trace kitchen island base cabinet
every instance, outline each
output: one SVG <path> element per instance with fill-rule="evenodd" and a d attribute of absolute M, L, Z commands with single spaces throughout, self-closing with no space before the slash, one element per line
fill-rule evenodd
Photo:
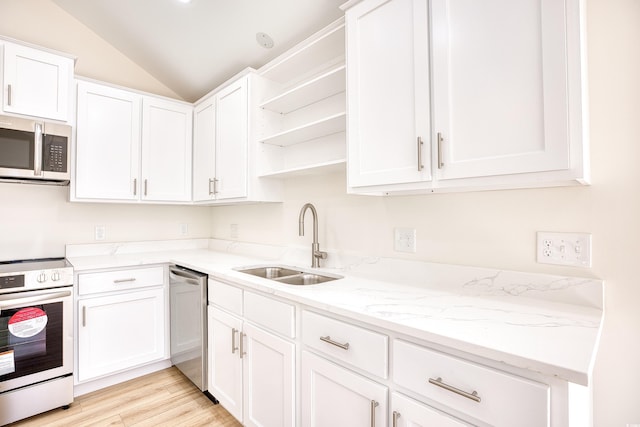
<path fill-rule="evenodd" d="M 388 426 L 387 413 L 387 405 L 388 388 L 309 352 L 302 351 L 302 427 L 348 427 L 359 426 L 384 427 Z"/>
<path fill-rule="evenodd" d="M 165 340 L 165 308 L 164 289 L 160 288 L 115 295 L 84 299 L 78 303 L 78 325 L 78 378 L 80 382 L 111 374 L 162 359 L 166 357 Z"/>

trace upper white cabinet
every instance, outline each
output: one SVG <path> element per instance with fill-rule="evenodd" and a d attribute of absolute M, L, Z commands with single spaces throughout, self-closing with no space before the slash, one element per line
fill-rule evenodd
<path fill-rule="evenodd" d="M 482 189 L 566 185 L 588 182 L 587 144 L 585 114 L 584 46 L 581 42 L 582 3 L 578 0 L 553 1 L 549 0 L 489 0 L 477 1 L 451 0 L 364 0 L 346 3 L 347 45 L 347 67 L 349 186 L 351 191 L 377 194 L 464 189 Z"/>
<path fill-rule="evenodd" d="M 256 137 L 260 152 L 259 175 L 264 178 L 284 178 L 301 174 L 322 173 L 345 168 L 345 140 L 346 118 L 345 96 L 344 21 L 338 20 L 258 70 L 264 92 L 258 102 L 261 113 L 259 131 Z"/>
<path fill-rule="evenodd" d="M 148 97 L 144 97 L 142 107 L 142 199 L 150 201 L 191 201 L 191 196 L 192 106 L 188 104 Z"/>
<path fill-rule="evenodd" d="M 72 182 L 75 186 L 75 198 L 82 199 L 138 200 L 141 101 L 140 95 L 123 90 L 87 82 L 79 81 L 78 88 L 75 178 Z"/>
<path fill-rule="evenodd" d="M 3 60 L 3 112 L 39 117 L 63 121 L 68 121 L 70 92 L 72 86 L 74 63 L 72 58 L 41 50 L 9 42 L 0 42 L 0 46 L 4 48 Z"/>
<path fill-rule="evenodd" d="M 347 79 L 349 88 L 348 141 L 349 168 L 348 183 L 352 187 L 431 181 L 429 86 L 427 3 L 423 0 L 372 0 L 360 3 L 348 11 L 346 17 L 348 49 Z"/>
<path fill-rule="evenodd" d="M 187 202 L 191 200 L 191 160 L 192 106 L 186 103 L 151 97 L 122 89 L 85 81 L 78 81 L 78 88 L 76 154 L 75 178 L 72 182 L 72 200 L 86 200 L 170 202 Z"/>
<path fill-rule="evenodd" d="M 193 166 L 193 201 L 198 202 L 208 202 L 212 204 L 260 201 L 279 201 L 281 197 L 281 183 L 262 180 L 257 177 L 257 146 L 254 135 L 258 126 L 255 111 L 261 87 L 256 84 L 254 72 L 245 73 L 196 103 L 194 111 Z"/>

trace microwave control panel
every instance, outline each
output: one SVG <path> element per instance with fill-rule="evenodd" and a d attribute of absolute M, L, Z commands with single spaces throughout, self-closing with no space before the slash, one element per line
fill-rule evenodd
<path fill-rule="evenodd" d="M 68 155 L 68 142 L 66 137 L 55 135 L 44 135 L 43 152 L 43 171 L 60 172 L 64 173 L 68 171 L 67 161 Z"/>

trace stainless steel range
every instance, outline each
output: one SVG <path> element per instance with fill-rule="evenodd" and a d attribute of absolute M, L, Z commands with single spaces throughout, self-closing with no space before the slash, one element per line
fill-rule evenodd
<path fill-rule="evenodd" d="M 0 426 L 52 409 L 69 405 L 73 399 L 73 266 L 63 258 L 0 262 Z"/>

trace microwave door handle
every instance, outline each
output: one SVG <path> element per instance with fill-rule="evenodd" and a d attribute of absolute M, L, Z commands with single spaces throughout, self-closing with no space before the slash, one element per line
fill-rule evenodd
<path fill-rule="evenodd" d="M 43 135 L 42 124 L 40 123 L 35 123 L 34 142 L 34 176 L 41 176 L 42 174 Z"/>

